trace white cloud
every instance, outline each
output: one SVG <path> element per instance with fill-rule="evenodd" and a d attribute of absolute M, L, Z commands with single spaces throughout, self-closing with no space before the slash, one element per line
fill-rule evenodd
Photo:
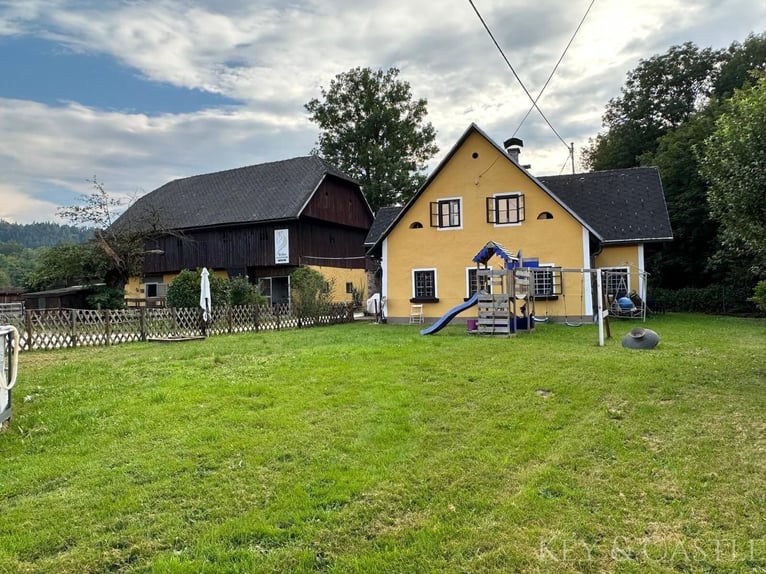
<path fill-rule="evenodd" d="M 500 141 L 514 133 L 530 103 L 506 66 L 466 0 L 414 3 L 409 0 L 362 0 L 352 3 L 330 0 L 257 1 L 233 0 L 144 0 L 115 3 L 55 0 L 26 0 L 22 2 L 0 2 L 0 34 L 32 34 L 56 40 L 71 49 L 109 55 L 150 80 L 213 92 L 243 101 L 243 106 L 184 114 L 147 115 L 88 109 L 75 102 L 58 108 L 8 99 L 0 101 L 0 186 L 17 191 L 3 202 L 7 218 L 26 209 L 18 193 L 41 203 L 40 214 L 50 205 L 71 202 L 76 194 L 89 192 L 85 179 L 95 174 L 111 190 L 129 194 L 149 191 L 172 178 L 306 154 L 314 144 L 317 130 L 308 123 L 303 105 L 337 74 L 356 66 L 399 67 L 417 97 L 428 98 L 429 119 L 435 126 L 443 155 L 472 121 Z M 766 30 L 766 4 L 751 0 L 724 0 L 690 3 L 679 0 L 636 0 L 596 3 L 539 104 L 565 141 L 581 147 L 598 132 L 605 103 L 618 94 L 627 73 L 639 61 L 687 40 L 720 48 L 745 37 L 750 30 Z M 536 96 L 586 9 L 590 0 L 562 4 L 559 0 L 473 0 L 532 94 Z M 567 152 L 564 146 L 534 111 L 517 135 L 526 141 L 525 158 L 538 174 L 559 173 Z"/>

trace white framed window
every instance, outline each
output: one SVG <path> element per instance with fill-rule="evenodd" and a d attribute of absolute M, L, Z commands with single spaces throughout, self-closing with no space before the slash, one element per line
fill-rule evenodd
<path fill-rule="evenodd" d="M 519 225 L 525 218 L 525 202 L 523 193 L 501 193 L 486 198 L 487 218 L 487 222 L 497 226 L 512 225 Z"/>
<path fill-rule="evenodd" d="M 458 229 L 462 228 L 462 198 L 445 198 L 430 203 L 430 225 L 439 229 Z"/>
<path fill-rule="evenodd" d="M 536 298 L 553 298 L 562 294 L 562 273 L 560 269 L 551 264 L 541 264 L 539 267 L 533 268 L 534 284 L 534 294 Z"/>
<path fill-rule="evenodd" d="M 480 282 L 477 267 L 468 267 L 466 270 L 466 298 L 472 297 L 477 291 L 482 289 L 488 293 L 491 293 L 491 285 L 488 277 L 482 277 Z"/>
<path fill-rule="evenodd" d="M 436 269 L 430 268 L 428 269 L 413 269 L 412 274 L 412 291 L 414 300 L 437 299 L 437 273 Z"/>

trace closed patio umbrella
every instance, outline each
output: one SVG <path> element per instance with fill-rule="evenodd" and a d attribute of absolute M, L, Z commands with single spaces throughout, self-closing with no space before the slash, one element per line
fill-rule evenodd
<path fill-rule="evenodd" d="M 202 308 L 203 326 L 203 331 L 206 335 L 207 328 L 207 324 L 210 318 L 210 311 L 212 304 L 209 275 L 207 268 L 203 268 L 201 274 L 200 297 L 200 307 Z"/>

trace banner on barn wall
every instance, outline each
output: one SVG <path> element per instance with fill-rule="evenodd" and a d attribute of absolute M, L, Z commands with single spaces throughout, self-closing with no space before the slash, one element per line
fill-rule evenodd
<path fill-rule="evenodd" d="M 275 264 L 285 264 L 289 263 L 289 229 L 274 229 L 275 257 Z"/>

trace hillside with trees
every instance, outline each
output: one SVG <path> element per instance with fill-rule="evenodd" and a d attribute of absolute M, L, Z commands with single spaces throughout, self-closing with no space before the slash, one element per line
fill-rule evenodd
<path fill-rule="evenodd" d="M 21 224 L 0 220 L 0 287 L 29 287 L 29 279 L 38 267 L 42 254 L 50 248 L 65 244 L 81 244 L 92 236 L 92 230 L 85 228 L 48 222 Z"/>

